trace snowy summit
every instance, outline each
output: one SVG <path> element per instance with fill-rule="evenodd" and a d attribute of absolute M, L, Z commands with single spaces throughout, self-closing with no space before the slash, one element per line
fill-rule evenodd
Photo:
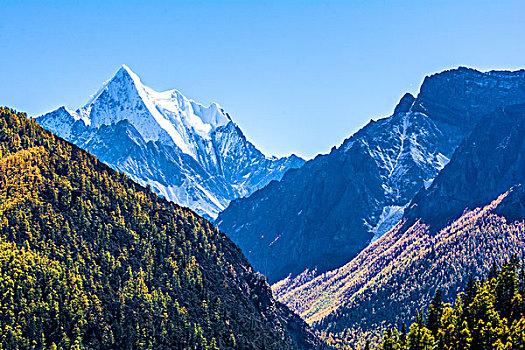
<path fill-rule="evenodd" d="M 156 192 L 170 200 L 188 207 L 209 218 L 215 218 L 233 199 L 248 195 L 275 179 L 280 179 L 286 170 L 301 166 L 305 161 L 293 155 L 285 158 L 267 157 L 249 142 L 227 113 L 216 103 L 205 106 L 187 98 L 176 90 L 158 92 L 142 84 L 139 77 L 124 64 L 111 79 L 107 81 L 85 106 L 73 111 L 63 107 L 37 118 L 37 122 L 54 133 L 83 148 L 88 149 L 100 159 L 112 167 L 127 174 L 136 181 L 144 185 L 150 185 Z"/>

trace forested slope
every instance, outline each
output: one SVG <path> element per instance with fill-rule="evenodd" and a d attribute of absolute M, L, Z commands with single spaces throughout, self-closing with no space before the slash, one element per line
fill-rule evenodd
<path fill-rule="evenodd" d="M 23 348 L 46 349 L 50 348 L 179 349 L 269 349 L 316 348 L 318 343 L 303 321 L 273 299 L 266 280 L 254 272 L 240 251 L 228 238 L 209 223 L 189 210 L 164 200 L 98 161 L 95 157 L 46 131 L 22 114 L 6 108 L 0 108 L 0 349 Z"/>
<path fill-rule="evenodd" d="M 453 349 L 459 350 L 470 349 L 525 349 L 525 274 L 523 262 L 520 263 L 515 255 L 508 261 L 500 268 L 496 265 L 493 266 L 486 279 L 476 280 L 471 274 L 464 292 L 455 301 L 453 305 L 443 303 L 441 291 L 437 291 L 432 301 L 427 307 L 428 313 L 424 318 L 422 310 L 418 315 L 415 322 L 410 326 L 408 332 L 404 325 L 399 331 L 395 329 L 386 331 L 383 336 L 382 342 L 378 348 L 383 350 L 406 349 L 410 350 Z"/>

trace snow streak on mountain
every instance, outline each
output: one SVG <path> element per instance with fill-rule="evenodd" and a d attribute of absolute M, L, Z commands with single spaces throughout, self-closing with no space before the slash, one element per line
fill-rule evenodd
<path fill-rule="evenodd" d="M 157 92 L 141 83 L 140 78 L 126 66 L 122 66 L 112 78 L 104 84 L 85 106 L 75 111 L 63 107 L 37 118 L 37 122 L 54 133 L 94 154 L 113 168 L 124 172 L 136 181 L 144 185 L 150 185 L 156 192 L 170 200 L 194 210 L 201 215 L 214 219 L 220 211 L 226 208 L 231 200 L 248 195 L 274 180 L 279 180 L 288 169 L 300 167 L 305 161 L 294 155 L 283 158 L 267 157 L 248 141 L 240 129 L 220 106 L 214 103 L 207 107 L 188 99 L 176 90 Z"/>

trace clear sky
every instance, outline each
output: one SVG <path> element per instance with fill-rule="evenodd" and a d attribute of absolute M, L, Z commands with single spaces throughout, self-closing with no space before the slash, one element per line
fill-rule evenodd
<path fill-rule="evenodd" d="M 189 98 L 205 104 L 215 101 L 225 108 L 251 141 L 267 154 L 283 155 L 295 153 L 307 158 L 327 152 L 370 120 L 389 115 L 405 91 L 416 93 L 425 75 L 462 65 L 484 70 L 525 68 L 525 1 L 252 1 L 91 1 L 22 1 L 0 0 L 0 104 L 38 115 L 62 105 L 75 109 L 86 103 L 88 99 L 122 64 L 126 64 L 139 75 L 144 83 L 156 90 L 177 89 Z"/>

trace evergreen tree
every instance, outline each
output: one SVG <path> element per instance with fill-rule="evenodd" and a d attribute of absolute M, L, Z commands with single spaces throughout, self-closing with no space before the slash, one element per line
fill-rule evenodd
<path fill-rule="evenodd" d="M 488 275 L 488 279 L 489 281 L 497 277 L 499 270 L 498 265 L 497 267 L 496 261 L 493 261 L 492 264 L 491 268 Z"/>
<path fill-rule="evenodd" d="M 473 301 L 477 291 L 477 284 L 475 279 L 474 278 L 472 273 L 469 273 L 468 281 L 467 282 L 466 287 L 463 294 L 463 300 L 466 305 L 469 305 Z"/>
<path fill-rule="evenodd" d="M 427 319 L 426 326 L 432 333 L 435 337 L 441 325 L 441 319 L 443 311 L 442 292 L 437 289 L 435 295 L 429 307 Z"/>
<path fill-rule="evenodd" d="M 403 322 L 400 333 L 399 340 L 398 345 L 399 343 L 399 349 L 402 350 L 407 349 L 408 345 L 407 333 L 405 324 Z"/>
<path fill-rule="evenodd" d="M 494 307 L 499 312 L 500 316 L 509 319 L 511 315 L 512 301 L 517 291 L 517 278 L 515 270 L 517 265 L 511 261 L 504 264 L 500 272 L 497 277 L 496 291 Z"/>

